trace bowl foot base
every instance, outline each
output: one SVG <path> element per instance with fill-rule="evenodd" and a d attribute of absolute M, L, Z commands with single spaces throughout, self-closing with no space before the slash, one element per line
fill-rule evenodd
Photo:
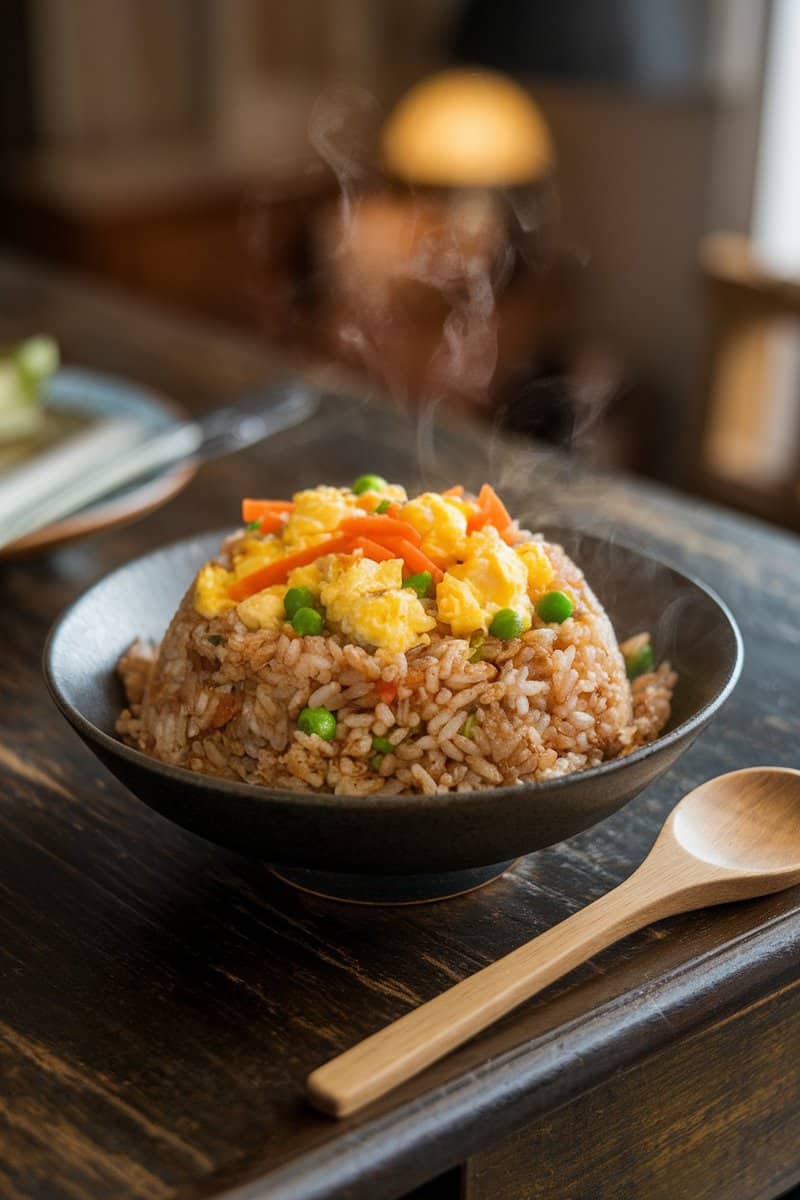
<path fill-rule="evenodd" d="M 366 875 L 332 872 L 274 865 L 270 867 L 271 872 L 284 883 L 314 895 L 343 902 L 370 905 L 402 905 L 428 903 L 452 898 L 485 886 L 502 876 L 517 860 L 510 860 L 505 862 L 471 869 L 415 875 Z"/>

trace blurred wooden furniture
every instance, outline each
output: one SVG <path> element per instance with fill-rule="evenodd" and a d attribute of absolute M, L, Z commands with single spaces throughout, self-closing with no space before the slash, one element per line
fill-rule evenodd
<path fill-rule="evenodd" d="M 775 699 L 797 696 L 799 665 L 791 634 L 800 624 L 800 550 L 795 539 L 625 477 L 592 475 L 556 456 L 520 452 L 520 444 L 465 422 L 441 424 L 434 462 L 418 462 L 414 423 L 393 406 L 347 396 L 341 379 L 327 379 L 340 398 L 313 421 L 244 454 L 206 465 L 173 504 L 140 523 L 38 561 L 7 564 L 0 575 L 5 653 L 0 690 L 0 1197 L 57 1200 L 395 1200 L 446 1171 L 460 1169 L 430 1190 L 431 1200 L 723 1200 L 772 1200 L 800 1179 L 800 895 L 796 892 L 676 918 L 610 949 L 382 1102 L 354 1118 L 334 1123 L 303 1103 L 304 1076 L 330 1056 L 559 921 L 624 878 L 644 856 L 672 803 L 704 777 L 758 761 L 796 766 L 796 713 Z M 438 905 L 383 908 L 333 904 L 283 886 L 264 868 L 167 823 L 108 776 L 56 713 L 41 681 L 41 645 L 57 612 L 108 570 L 163 543 L 235 520 L 241 496 L 268 485 L 278 495 L 323 479 L 342 484 L 366 468 L 416 487 L 421 465 L 432 487 L 459 479 L 473 487 L 494 471 L 521 481 L 534 510 L 629 540 L 705 579 L 735 608 L 748 646 L 743 679 L 716 724 L 655 787 L 591 832 L 521 861 L 495 885 Z M 200 411 L 286 367 L 260 340 L 184 318 L 4 259 L 0 264 L 0 342 L 43 328 L 61 340 L 67 360 L 136 377 Z M 763 578 L 773 583 L 765 616 Z"/>
<path fill-rule="evenodd" d="M 706 238 L 701 249 L 701 261 L 707 282 L 710 308 L 710 347 L 706 402 L 697 450 L 695 483 L 703 493 L 794 529 L 800 526 L 800 280 L 780 278 L 760 264 L 752 244 L 739 235 L 717 234 Z"/>
<path fill-rule="evenodd" d="M 342 219 L 339 185 L 320 161 L 285 177 L 258 171 L 250 160 L 216 154 L 208 146 L 187 142 L 104 154 L 70 151 L 32 155 L 10 161 L 0 185 L 0 243 L 105 279 L 128 290 L 192 312 L 221 318 L 259 333 L 271 345 L 291 348 L 307 362 L 330 360 L 346 363 L 395 396 L 422 404 L 434 398 L 490 416 L 505 385 L 525 374 L 546 355 L 551 363 L 568 341 L 577 287 L 578 265 L 568 256 L 555 256 L 546 271 L 521 267 L 487 310 L 488 266 L 477 303 L 441 288 L 435 276 L 392 294 L 383 308 L 368 290 L 351 283 L 371 257 L 370 271 L 378 271 L 396 244 L 418 220 L 412 196 L 401 198 L 380 187 L 355 198 L 361 224 Z M 372 221 L 369 246 L 354 240 L 368 217 Z M 498 231 L 503 253 L 507 236 L 505 225 Z M 456 344 L 444 335 L 446 322 Z"/>
<path fill-rule="evenodd" d="M 277 343 L 285 342 L 294 293 L 304 266 L 306 227 L 315 209 L 337 191 L 330 175 L 321 168 L 275 178 L 246 159 L 216 153 L 208 144 L 189 141 L 100 153 L 72 151 L 31 154 L 8 160 L 0 185 L 0 243 L 103 278 L 121 287 L 177 307 L 261 329 Z"/>

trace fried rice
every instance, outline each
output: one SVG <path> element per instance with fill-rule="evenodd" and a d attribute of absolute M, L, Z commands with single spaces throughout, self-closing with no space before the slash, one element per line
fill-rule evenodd
<path fill-rule="evenodd" d="M 248 629 L 235 608 L 209 617 L 198 612 L 193 587 L 188 590 L 159 648 L 137 641 L 118 663 L 128 702 L 116 728 L 125 741 L 157 759 L 195 771 L 268 787 L 342 794 L 444 793 L 535 782 L 574 772 L 626 754 L 658 736 L 668 720 L 676 677 L 667 662 L 629 681 L 624 654 L 647 643 L 647 633 L 620 647 L 610 620 L 580 570 L 561 547 L 539 540 L 554 567 L 553 587 L 567 592 L 574 600 L 573 614 L 560 623 L 545 623 L 534 612 L 529 630 L 514 638 L 454 636 L 451 628 L 439 621 L 422 644 L 401 653 L 358 644 L 342 632 L 329 628 L 317 636 L 300 636 L 286 623 L 275 629 Z M 322 707 L 335 716 L 335 736 L 330 740 L 298 727 L 300 713 Z M 223 547 L 221 563 L 230 563 L 231 546 Z M 424 608 L 436 616 L 436 605 L 428 599 Z"/>

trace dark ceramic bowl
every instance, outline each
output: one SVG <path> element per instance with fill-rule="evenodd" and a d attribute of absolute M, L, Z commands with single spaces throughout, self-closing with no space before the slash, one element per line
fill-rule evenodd
<path fill-rule="evenodd" d="M 726 606 L 702 584 L 624 545 L 563 532 L 559 535 L 584 570 L 610 615 L 620 639 L 647 628 L 652 632 L 656 659 L 669 658 L 680 676 L 669 727 L 659 739 L 626 757 L 549 782 L 436 796 L 348 797 L 272 789 L 214 778 L 158 762 L 122 744 L 114 734 L 115 720 L 124 703 L 114 664 L 136 636 L 160 639 L 196 569 L 215 554 L 223 534 L 217 533 L 181 542 L 149 554 L 113 572 L 77 600 L 56 622 L 45 651 L 45 673 L 53 698 L 65 717 L 111 772 L 152 808 L 203 837 L 271 863 L 281 875 L 312 890 L 354 899 L 410 900 L 457 893 L 493 878 L 517 857 L 564 839 L 609 816 L 660 776 L 704 729 L 732 691 L 741 670 L 742 648 L 739 632 Z"/>

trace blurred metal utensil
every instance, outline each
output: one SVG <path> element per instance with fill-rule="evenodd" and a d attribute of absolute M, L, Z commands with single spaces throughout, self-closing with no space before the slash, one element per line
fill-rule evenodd
<path fill-rule="evenodd" d="M 32 532 L 62 519 L 137 480 L 182 462 L 200 462 L 241 450 L 308 418 L 319 408 L 320 398 L 314 388 L 297 381 L 290 381 L 248 396 L 231 406 L 214 410 L 196 421 L 179 424 L 164 432 L 147 436 L 106 462 L 85 464 L 80 472 L 34 503 L 23 495 L 4 507 L 0 520 L 0 549 Z"/>

